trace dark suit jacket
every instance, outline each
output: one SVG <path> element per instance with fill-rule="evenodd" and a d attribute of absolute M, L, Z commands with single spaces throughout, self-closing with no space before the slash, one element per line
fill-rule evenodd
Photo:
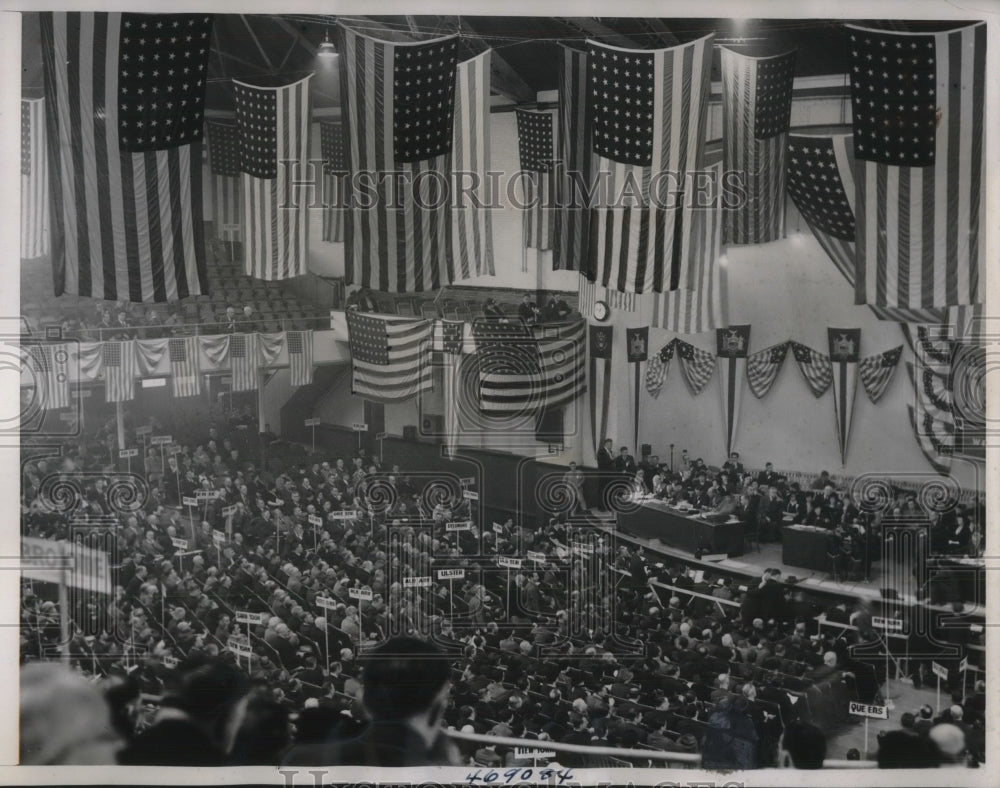
<path fill-rule="evenodd" d="M 446 749 L 438 747 L 428 749 L 422 739 L 407 725 L 394 721 L 377 721 L 371 723 L 357 738 L 340 741 L 332 741 L 316 744 L 306 744 L 293 747 L 285 757 L 283 766 L 313 766 L 356 765 L 397 767 L 414 766 L 450 765 Z"/>
<path fill-rule="evenodd" d="M 597 453 L 597 458 L 598 468 L 602 470 L 612 470 L 615 466 L 615 459 L 609 451 L 602 447 Z"/>

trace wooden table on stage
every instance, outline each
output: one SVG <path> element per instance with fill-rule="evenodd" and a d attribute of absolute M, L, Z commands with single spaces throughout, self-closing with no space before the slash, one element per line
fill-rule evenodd
<path fill-rule="evenodd" d="M 819 571 L 829 571 L 830 567 L 826 552 L 827 539 L 830 533 L 828 529 L 811 526 L 799 525 L 790 525 L 782 528 L 782 564 Z"/>
<path fill-rule="evenodd" d="M 620 512 L 617 517 L 618 527 L 628 534 L 649 539 L 657 539 L 664 544 L 693 553 L 700 548 L 709 553 L 726 553 L 729 557 L 743 555 L 743 524 L 738 521 L 715 524 L 686 514 L 659 501 L 645 501 L 633 512 Z"/>

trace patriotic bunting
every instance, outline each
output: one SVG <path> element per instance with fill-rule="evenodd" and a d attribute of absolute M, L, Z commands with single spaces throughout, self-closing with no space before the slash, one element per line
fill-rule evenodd
<path fill-rule="evenodd" d="M 743 380 L 745 373 L 749 348 L 750 330 L 749 324 L 717 329 L 717 365 L 719 369 L 719 379 L 726 433 L 726 452 L 728 457 L 733 451 L 741 401 Z"/>
<path fill-rule="evenodd" d="M 203 14 L 85 13 L 42 13 L 41 22 L 49 167 L 61 176 L 51 179 L 51 253 L 57 295 L 70 294 L 115 301 L 150 302 L 172 301 L 207 292 L 203 230 L 201 141 L 212 16 Z M 155 57 L 175 65 L 169 69 L 150 67 Z"/>
<path fill-rule="evenodd" d="M 193 337 L 175 338 L 169 339 L 168 344 L 169 361 L 172 380 L 172 392 L 175 397 L 197 396 L 201 390 L 200 384 L 201 380 L 198 358 L 197 337 Z"/>
<path fill-rule="evenodd" d="M 651 357 L 647 365 L 645 380 L 645 386 L 648 393 L 654 398 L 658 398 L 669 369 L 670 363 L 673 358 L 676 340 L 671 340 Z"/>
<path fill-rule="evenodd" d="M 233 80 L 237 126 L 240 134 L 245 248 L 245 269 L 246 275 L 267 280 L 278 280 L 305 275 L 308 243 L 308 184 L 301 182 L 308 163 L 308 138 L 310 123 L 309 96 L 310 75 L 292 84 L 276 88 L 257 86 Z"/>
<path fill-rule="evenodd" d="M 980 235 L 984 206 L 983 109 L 985 105 L 986 24 L 981 23 L 939 33 L 902 33 L 848 26 L 851 72 L 853 136 L 856 165 L 857 253 L 856 302 L 891 308 L 927 309 L 982 302 L 984 244 Z"/>
<path fill-rule="evenodd" d="M 828 336 L 833 383 L 834 404 L 842 463 L 846 462 L 847 449 L 853 417 L 853 410 L 856 397 L 860 346 L 860 329 L 846 329 L 828 328 Z"/>
<path fill-rule="evenodd" d="M 829 357 L 825 356 L 798 342 L 792 341 L 791 345 L 794 357 L 810 389 L 816 398 L 822 396 L 829 387 L 833 379 L 833 369 Z"/>
<path fill-rule="evenodd" d="M 887 351 L 861 359 L 859 366 L 859 371 L 863 386 L 868 397 L 872 403 L 877 403 L 886 391 L 900 359 L 902 352 L 902 345 Z"/>
<path fill-rule="evenodd" d="M 430 359 L 433 323 L 429 320 L 348 312 L 347 317 L 353 376 L 352 392 L 371 401 L 387 404 L 405 401 L 433 387 Z"/>
<path fill-rule="evenodd" d="M 693 395 L 699 394 L 710 379 L 715 370 L 716 362 L 715 356 L 682 340 L 676 339 L 676 352 L 680 359 L 682 371 Z"/>
<path fill-rule="evenodd" d="M 723 47 L 721 52 L 724 159 L 725 172 L 740 175 L 745 191 L 745 199 L 726 214 L 725 242 L 733 244 L 750 244 L 770 242 L 781 238 L 784 232 L 785 167 L 784 162 L 787 135 L 790 119 L 796 55 L 795 51 L 768 57 L 750 57 Z"/>
<path fill-rule="evenodd" d="M 766 396 L 776 379 L 787 355 L 787 351 L 790 343 L 786 341 L 771 346 L 748 357 L 746 367 L 746 376 L 749 388 L 756 398 L 760 399 Z"/>

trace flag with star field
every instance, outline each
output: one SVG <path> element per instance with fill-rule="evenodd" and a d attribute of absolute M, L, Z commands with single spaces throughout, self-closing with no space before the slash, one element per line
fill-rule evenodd
<path fill-rule="evenodd" d="M 622 292 L 661 292 L 678 288 L 679 266 L 674 240 L 687 174 L 701 166 L 707 103 L 709 97 L 712 35 L 677 47 L 654 50 L 619 49 L 588 40 L 589 121 L 592 127 L 592 143 L 599 188 L 591 207 L 587 278 Z"/>
<path fill-rule="evenodd" d="M 787 186 L 789 195 L 820 245 L 851 287 L 856 287 L 855 244 L 856 231 L 854 209 L 855 196 L 854 177 L 855 161 L 851 134 L 810 135 L 788 134 L 787 139 Z M 905 323 L 941 323 L 947 320 L 946 310 L 893 308 L 868 304 L 879 319 Z"/>
<path fill-rule="evenodd" d="M 242 237 L 242 189 L 240 167 L 240 153 L 239 132 L 236 124 L 230 122 L 210 121 L 207 126 L 211 175 L 211 191 L 215 234 L 218 239 L 228 242 L 240 241 Z"/>
<path fill-rule="evenodd" d="M 796 55 L 795 51 L 768 57 L 751 57 L 723 48 L 721 52 L 724 155 L 725 172 L 740 174 L 747 198 L 733 209 L 726 212 L 725 240 L 734 244 L 766 243 L 781 238 L 784 230 L 785 169 L 784 165 L 785 143 L 789 126 Z"/>
<path fill-rule="evenodd" d="M 344 181 L 347 171 L 347 164 L 345 152 L 343 124 L 337 122 L 322 122 L 320 125 L 321 151 L 323 162 L 323 219 L 322 240 L 329 242 L 343 242 L 344 232 Z"/>
<path fill-rule="evenodd" d="M 37 98 L 31 99 L 21 98 L 21 193 L 20 255 L 22 259 L 30 259 L 42 256 L 48 252 L 48 177 L 44 119 L 45 111 L 45 99 Z"/>
<path fill-rule="evenodd" d="M 522 213 L 523 242 L 526 247 L 543 250 L 552 249 L 554 227 L 551 200 L 553 189 L 553 162 L 555 158 L 553 130 L 555 117 L 552 113 L 523 110 L 516 110 L 520 167 L 522 171 L 521 182 L 524 188 L 524 209 Z"/>
<path fill-rule="evenodd" d="M 980 23 L 949 31 L 927 34 L 899 33 L 848 26 L 856 182 L 856 303 L 915 309 L 939 308 L 983 302 L 984 240 L 980 235 L 985 201 L 983 190 L 986 24 Z"/>
<path fill-rule="evenodd" d="M 133 302 L 164 302 L 208 292 L 204 253 L 201 169 L 205 82 L 213 18 L 205 14 L 43 13 L 41 25 L 50 168 L 60 176 L 51 180 L 51 249 L 56 293 Z"/>
<path fill-rule="evenodd" d="M 352 393 L 374 402 L 387 403 L 403 402 L 433 388 L 432 367 L 431 361 L 433 321 L 420 318 L 403 318 L 395 316 L 366 314 L 348 311 L 347 318 L 353 377 L 352 382 Z"/>
<path fill-rule="evenodd" d="M 245 273 L 249 276 L 266 280 L 279 280 L 305 274 L 308 242 L 308 184 L 295 184 L 307 170 L 309 155 L 308 135 L 310 126 L 309 93 L 311 74 L 297 82 L 279 87 L 256 86 L 233 80 L 237 124 L 240 136 L 240 166 L 242 174 Z"/>
<path fill-rule="evenodd" d="M 345 239 L 346 281 L 386 292 L 419 292 L 436 289 L 456 279 L 453 250 L 452 219 L 447 187 L 450 182 L 458 39 L 455 35 L 418 43 L 384 42 L 340 26 L 337 33 L 348 158 L 352 177 L 366 181 L 366 189 L 357 189 L 346 216 Z M 391 171 L 393 178 L 381 177 Z"/>

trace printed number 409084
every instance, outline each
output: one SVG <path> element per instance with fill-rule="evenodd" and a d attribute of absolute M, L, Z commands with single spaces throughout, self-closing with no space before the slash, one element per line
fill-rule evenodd
<path fill-rule="evenodd" d="M 572 778 L 572 769 L 553 769 L 511 768 L 502 771 L 493 769 L 487 770 L 478 769 L 474 772 L 469 773 L 466 778 L 466 782 L 471 785 L 478 784 L 490 784 L 505 785 L 517 782 L 525 782 L 550 783 L 557 785 L 561 785 Z"/>

